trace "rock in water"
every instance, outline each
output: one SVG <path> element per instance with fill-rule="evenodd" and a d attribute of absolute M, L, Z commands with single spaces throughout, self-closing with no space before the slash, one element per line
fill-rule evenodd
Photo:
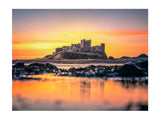
<path fill-rule="evenodd" d="M 57 70 L 59 69 L 54 65 L 47 63 L 46 62 L 46 67 L 50 69 L 54 69 Z"/>
<path fill-rule="evenodd" d="M 142 68 L 147 69 L 148 69 L 148 60 L 146 61 L 144 61 L 136 63 L 136 65 L 137 65 Z"/>
<path fill-rule="evenodd" d="M 123 65 L 122 67 L 120 67 L 118 71 L 119 75 L 119 76 L 126 77 L 134 77 L 145 76 L 143 69 L 138 68 L 136 65 L 132 64 L 127 64 Z"/>

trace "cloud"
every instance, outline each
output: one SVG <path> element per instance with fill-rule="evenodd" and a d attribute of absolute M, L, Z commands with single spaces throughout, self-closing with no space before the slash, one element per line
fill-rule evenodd
<path fill-rule="evenodd" d="M 114 30 L 106 31 L 102 31 L 98 32 L 100 31 L 96 32 L 96 33 L 100 35 L 113 36 L 126 36 L 141 35 L 148 35 L 148 31 L 145 27 L 145 29 L 126 29 Z"/>

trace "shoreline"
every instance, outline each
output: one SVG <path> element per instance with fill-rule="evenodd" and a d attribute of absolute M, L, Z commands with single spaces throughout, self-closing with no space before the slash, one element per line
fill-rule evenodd
<path fill-rule="evenodd" d="M 27 65 L 23 64 L 25 63 L 20 62 L 12 66 L 12 78 L 13 80 L 18 79 L 23 79 L 21 80 L 27 79 L 26 76 L 31 75 L 41 74 L 46 73 L 52 73 L 57 76 L 65 76 L 84 77 L 102 77 L 100 78 L 107 77 L 139 77 L 148 76 L 148 60 L 146 61 L 144 61 L 133 63 L 130 62 L 121 66 L 113 65 L 114 66 L 97 65 L 99 66 L 91 65 L 85 67 L 79 66 L 78 68 L 72 67 L 68 69 L 62 69 L 52 64 L 48 63 L 44 64 L 40 63 L 34 63 Z"/>
<path fill-rule="evenodd" d="M 140 58 L 134 57 L 132 58 L 124 58 L 108 59 L 105 60 L 101 59 L 70 59 L 54 60 L 47 60 L 37 59 L 33 59 L 17 60 L 12 60 L 12 64 L 15 64 L 19 62 L 22 62 L 26 64 L 37 63 L 50 63 L 54 64 L 52 63 L 61 64 L 92 64 L 99 63 L 104 64 L 102 63 L 107 64 L 124 64 L 128 62 L 132 62 L 133 63 L 141 61 L 145 61 L 148 60 L 148 56 L 147 58 Z"/>

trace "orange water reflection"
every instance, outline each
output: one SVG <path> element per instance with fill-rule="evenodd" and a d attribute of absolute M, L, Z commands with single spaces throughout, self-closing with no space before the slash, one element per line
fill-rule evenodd
<path fill-rule="evenodd" d="M 102 79 L 92 78 L 84 78 L 66 77 L 62 77 L 54 76 L 51 74 L 47 74 L 43 75 L 32 75 L 32 77 L 38 78 L 42 78 L 42 80 L 40 81 L 13 81 L 12 85 L 13 107 L 15 107 L 15 109 L 22 110 L 105 110 L 113 108 L 118 108 L 120 109 L 130 103 L 138 103 L 136 102 L 148 103 L 148 86 L 142 87 L 137 84 L 135 84 L 133 88 L 133 86 L 128 86 L 130 87 L 126 88 L 122 86 L 121 82 L 116 82 L 111 78 L 106 80 Z"/>

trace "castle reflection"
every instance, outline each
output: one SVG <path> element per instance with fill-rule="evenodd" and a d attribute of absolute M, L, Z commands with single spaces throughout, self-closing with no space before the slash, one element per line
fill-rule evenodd
<path fill-rule="evenodd" d="M 13 110 L 148 110 L 148 82 L 147 78 L 143 79 L 126 78 L 122 78 L 116 81 L 114 78 L 103 79 L 99 78 L 86 78 L 66 77 L 62 77 L 54 76 L 51 74 L 45 74 L 41 75 L 32 75 L 33 78 L 41 78 L 41 81 L 13 81 L 12 86 L 12 92 Z"/>

